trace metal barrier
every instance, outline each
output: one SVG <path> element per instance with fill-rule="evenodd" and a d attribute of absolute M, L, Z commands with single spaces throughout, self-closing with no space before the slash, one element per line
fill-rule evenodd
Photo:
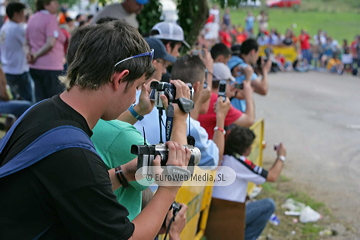
<path fill-rule="evenodd" d="M 209 181 L 209 186 L 182 186 L 178 193 L 175 201 L 186 204 L 188 208 L 186 215 L 187 219 L 187 222 L 185 227 L 181 234 L 181 239 L 188 240 L 199 240 L 203 238 L 205 233 L 212 196 L 212 190 L 213 186 L 211 185 L 212 181 Z M 264 119 L 259 119 L 251 128 L 256 135 L 256 139 L 254 141 L 252 151 L 249 157 L 255 164 L 262 166 L 263 147 L 264 133 Z M 196 166 L 194 174 L 202 175 L 206 173 L 210 174 L 214 177 L 217 171 L 204 170 Z M 248 193 L 251 192 L 255 185 L 249 184 Z M 164 236 L 163 235 L 158 238 L 163 240 Z"/>

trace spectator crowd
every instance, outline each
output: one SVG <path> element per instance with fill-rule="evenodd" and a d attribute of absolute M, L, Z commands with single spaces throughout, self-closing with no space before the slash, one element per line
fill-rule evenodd
<path fill-rule="evenodd" d="M 359 56 L 360 52 L 360 35 L 355 36 L 354 40 L 350 43 L 346 38 L 340 43 L 331 36 L 328 35 L 326 31 L 319 29 L 317 35 L 311 36 L 305 29 L 301 29 L 298 36 L 296 33 L 297 24 L 293 24 L 282 34 L 274 27 L 270 29 L 269 24 L 270 18 L 265 11 L 261 11 L 256 18 L 250 10 L 244 20 L 244 25 L 240 24 L 231 24 L 230 9 L 226 9 L 221 21 L 220 12 L 215 4 L 210 11 L 210 15 L 199 38 L 199 42 L 204 46 L 210 47 L 214 45 L 218 40 L 230 48 L 232 46 L 240 45 L 247 39 L 251 38 L 256 39 L 259 45 L 270 49 L 277 48 L 293 48 L 297 59 L 289 61 L 281 52 L 271 56 L 273 64 L 272 71 L 291 71 L 293 70 L 302 72 L 312 70 L 341 74 L 345 73 L 357 75 L 360 67 Z M 258 22 L 258 29 L 255 29 L 255 22 Z"/>
<path fill-rule="evenodd" d="M 19 119 L 7 133 L 1 143 L 0 173 L 1 205 L 8 207 L 0 209 L 1 239 L 40 238 L 137 239 L 156 239 L 159 234 L 165 233 L 173 240 L 178 239 L 186 224 L 187 207 L 184 203 L 173 204 L 180 185 L 160 185 L 150 189 L 134 179 L 140 157 L 130 150 L 132 145 L 150 146 L 165 142 L 168 152 L 166 161 L 157 156 L 152 159 L 152 165 L 158 168 L 164 165 L 186 171 L 192 153 L 186 145 L 194 145 L 201 153 L 198 166 L 221 170 L 221 166 L 231 167 L 236 173 L 236 179 L 230 186 L 214 186 L 213 197 L 246 204 L 246 219 L 245 240 L 256 240 L 276 209 L 273 199 L 247 201 L 247 182 L 259 184 L 277 179 L 286 161 L 286 150 L 283 144 L 277 145 L 274 165 L 268 170 L 253 164 L 248 158 L 256 136 L 250 128 L 255 121 L 255 106 L 253 94 L 266 95 L 270 91 L 268 81 L 270 71 L 308 70 L 313 63 L 341 75 L 348 67 L 355 71 L 354 58 L 359 66 L 360 36 L 350 45 L 345 40 L 342 47 L 322 30 L 314 38 L 314 44 L 310 44 L 311 37 L 304 29 L 297 38 L 290 28 L 283 37 L 274 29 L 269 30 L 269 16 L 263 11 L 256 18 L 250 11 L 245 19 L 245 28 L 231 24 L 230 10 L 226 9 L 222 19 L 216 6 L 210 10 L 210 16 L 198 38 L 197 46 L 192 47 L 186 42 L 183 30 L 177 23 L 158 22 L 144 39 L 136 29 L 140 26 L 135 18 L 149 0 L 128 0 L 107 6 L 93 16 L 78 15 L 74 20 L 68 16 L 66 5 L 59 8 L 57 0 L 36 0 L 36 13 L 26 18 L 26 6 L 21 3 L 9 3 L 6 8 L 7 19 L 0 31 L 0 113 L 12 114 Z M 290 46 L 297 49 L 299 56 L 296 62 L 289 62 L 281 55 L 274 56 L 269 48 L 265 57 L 258 57 L 262 46 Z M 165 90 L 157 98 L 150 95 L 155 86 L 171 86 L 175 91 Z M 187 54 L 180 54 L 180 48 L 187 48 Z M 256 20 L 259 24 L 258 35 L 254 28 Z"/>

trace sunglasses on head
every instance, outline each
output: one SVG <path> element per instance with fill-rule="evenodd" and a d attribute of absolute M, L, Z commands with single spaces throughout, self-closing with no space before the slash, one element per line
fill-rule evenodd
<path fill-rule="evenodd" d="M 140 57 L 148 56 L 150 57 L 150 61 L 152 61 L 154 57 L 154 49 L 150 49 L 152 50 L 149 52 L 144 53 L 129 57 L 122 60 L 116 63 L 114 66 L 115 67 L 121 63 L 122 63 L 128 60 Z"/>

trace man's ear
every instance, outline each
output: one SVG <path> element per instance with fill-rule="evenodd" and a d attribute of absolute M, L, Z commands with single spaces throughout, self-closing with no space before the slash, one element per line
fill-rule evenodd
<path fill-rule="evenodd" d="M 116 72 L 112 75 L 111 79 L 112 87 L 113 87 L 116 92 L 120 86 L 123 82 L 123 79 L 129 74 L 129 70 L 124 70 L 121 72 Z"/>
<path fill-rule="evenodd" d="M 165 46 L 167 52 L 170 53 L 172 51 L 171 44 L 169 41 Z"/>
<path fill-rule="evenodd" d="M 252 146 L 251 146 L 247 148 L 244 153 L 244 156 L 249 156 L 252 150 Z"/>
<path fill-rule="evenodd" d="M 216 58 L 214 62 L 223 62 L 225 57 L 223 56 L 225 55 L 220 55 L 217 57 Z"/>

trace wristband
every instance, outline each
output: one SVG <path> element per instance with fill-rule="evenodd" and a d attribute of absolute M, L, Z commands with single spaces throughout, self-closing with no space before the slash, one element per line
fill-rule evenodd
<path fill-rule="evenodd" d="M 281 155 L 277 157 L 279 158 L 277 159 L 279 159 L 284 162 L 285 162 L 286 158 L 285 156 Z"/>
<path fill-rule="evenodd" d="M 222 128 L 216 126 L 216 127 L 212 130 L 217 131 L 217 130 L 223 132 L 224 136 L 226 133 L 226 131 Z"/>
<path fill-rule="evenodd" d="M 119 166 L 115 168 L 115 173 L 118 179 L 118 180 L 123 187 L 126 188 L 130 185 L 129 184 L 127 180 L 124 175 L 120 165 Z"/>
<path fill-rule="evenodd" d="M 135 104 L 133 105 L 131 105 L 128 110 L 129 110 L 129 111 L 135 119 L 139 120 L 140 122 L 144 117 L 140 115 L 134 110 L 134 106 L 136 106 Z"/>

